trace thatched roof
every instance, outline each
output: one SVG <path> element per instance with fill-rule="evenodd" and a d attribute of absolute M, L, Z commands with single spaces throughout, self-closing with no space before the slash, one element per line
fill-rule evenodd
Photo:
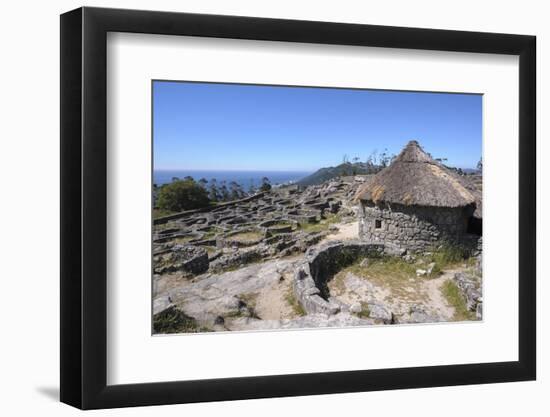
<path fill-rule="evenodd" d="M 359 188 L 355 198 L 359 200 L 394 203 L 411 206 L 451 207 L 450 208 L 467 206 L 476 202 L 476 196 L 473 190 L 466 184 L 464 179 L 433 159 L 422 149 L 417 141 L 410 141 L 402 151 L 390 165 L 377 174 L 369 181 Z"/>

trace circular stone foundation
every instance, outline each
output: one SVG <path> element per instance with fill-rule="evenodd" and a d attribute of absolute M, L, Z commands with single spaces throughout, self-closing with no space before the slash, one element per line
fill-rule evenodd
<path fill-rule="evenodd" d="M 362 258 L 377 258 L 383 256 L 385 248 L 383 244 L 367 243 L 356 241 L 349 242 L 334 242 L 308 250 L 304 263 L 298 267 L 294 275 L 293 288 L 294 295 L 307 314 L 335 314 L 341 311 L 341 305 L 329 301 L 329 292 L 327 284 L 334 275 L 347 266 Z"/>

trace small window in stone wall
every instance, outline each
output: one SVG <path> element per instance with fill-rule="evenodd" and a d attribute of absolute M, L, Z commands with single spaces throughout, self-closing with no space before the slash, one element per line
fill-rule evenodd
<path fill-rule="evenodd" d="M 382 221 L 378 219 L 376 220 L 375 221 L 375 229 L 380 229 L 382 226 Z"/>

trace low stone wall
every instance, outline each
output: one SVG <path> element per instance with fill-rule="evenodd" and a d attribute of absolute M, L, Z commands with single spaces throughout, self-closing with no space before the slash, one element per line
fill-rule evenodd
<path fill-rule="evenodd" d="M 177 245 L 174 249 L 176 249 L 164 254 L 154 255 L 156 259 L 154 263 L 155 267 L 154 272 L 156 274 L 161 274 L 173 272 L 179 272 L 190 275 L 197 275 L 206 272 L 209 267 L 209 260 L 208 255 L 205 249 L 201 247 Z M 164 257 L 165 259 L 161 261 L 160 257 Z"/>
<path fill-rule="evenodd" d="M 307 251 L 304 263 L 296 269 L 293 282 L 293 292 L 295 297 L 307 314 L 325 314 L 330 315 L 340 313 L 341 306 L 326 300 L 329 296 L 327 283 L 335 273 L 359 259 L 367 257 L 379 257 L 383 255 L 385 248 L 383 244 L 373 244 L 354 241 L 350 242 L 333 242 Z"/>
<path fill-rule="evenodd" d="M 263 233 L 257 228 L 242 228 L 226 234 L 222 237 L 216 238 L 216 245 L 218 248 L 227 247 L 247 247 L 254 246 L 262 242 L 265 238 L 265 233 Z M 251 233 L 258 234 L 258 238 L 247 240 L 240 240 L 234 237 L 244 233 Z"/>
<path fill-rule="evenodd" d="M 267 256 L 268 256 L 268 248 L 259 244 L 258 246 L 229 254 L 222 254 L 216 257 L 210 264 L 209 272 L 220 272 L 229 268 L 243 267 L 250 263 L 258 261 Z"/>
<path fill-rule="evenodd" d="M 461 292 L 466 304 L 467 309 L 476 313 L 476 317 L 479 321 L 482 317 L 482 313 L 483 303 L 481 283 L 479 279 L 464 273 L 455 273 L 453 279 L 453 280 Z"/>
<path fill-rule="evenodd" d="M 185 211 L 171 215 L 166 216 L 153 219 L 153 225 L 163 224 L 169 221 L 181 218 L 186 217 L 193 214 L 202 213 L 213 211 L 226 209 L 227 208 L 236 206 L 240 204 L 260 199 L 264 197 L 266 193 L 262 192 L 246 198 L 240 200 L 236 200 L 228 202 L 192 210 Z"/>

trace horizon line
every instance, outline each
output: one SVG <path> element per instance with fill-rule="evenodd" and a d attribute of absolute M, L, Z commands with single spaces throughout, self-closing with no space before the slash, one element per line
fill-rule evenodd
<path fill-rule="evenodd" d="M 266 168 L 258 169 L 222 169 L 218 168 L 214 169 L 204 168 L 155 168 L 153 165 L 153 171 L 186 171 L 209 172 L 282 172 L 280 173 L 289 172 L 313 172 L 325 168 L 333 168 L 338 166 L 342 164 L 337 165 L 325 166 L 317 168 L 305 169 L 264 169 Z M 476 170 L 477 168 L 473 166 L 456 166 L 448 165 L 448 167 L 459 169 L 469 169 Z"/>
<path fill-rule="evenodd" d="M 213 172 L 309 172 L 313 169 L 287 169 L 283 170 L 279 169 L 264 169 L 266 168 L 260 169 L 222 169 L 218 168 L 214 169 L 202 168 L 157 168 L 153 167 L 153 171 L 190 171 Z"/>

